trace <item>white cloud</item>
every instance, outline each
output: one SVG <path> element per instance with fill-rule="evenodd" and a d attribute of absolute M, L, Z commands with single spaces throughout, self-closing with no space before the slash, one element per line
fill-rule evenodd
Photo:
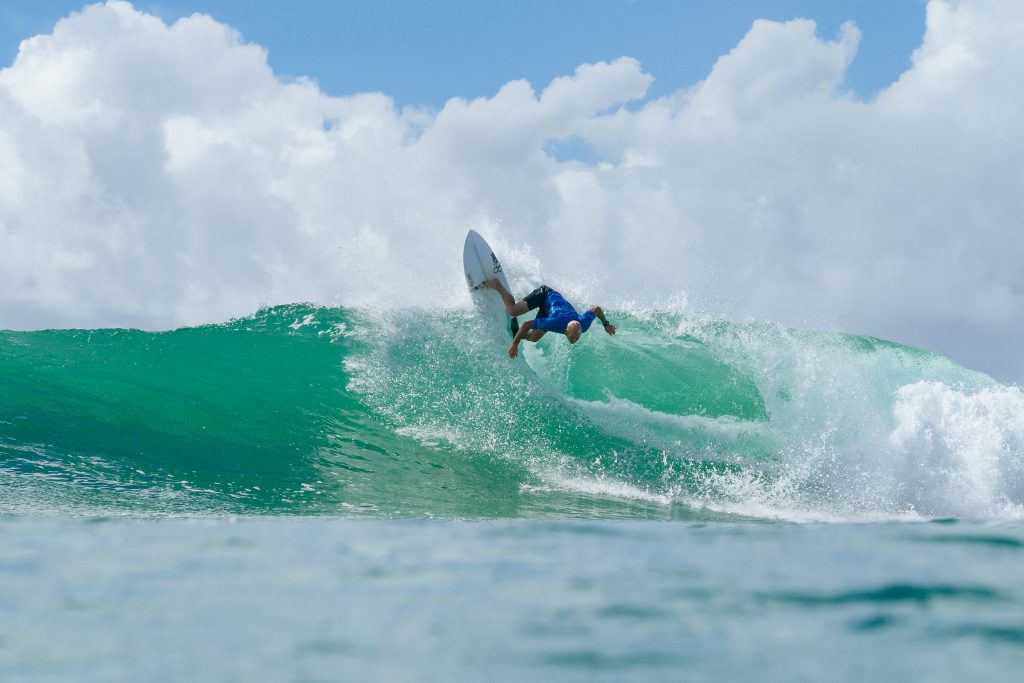
<path fill-rule="evenodd" d="M 14 63 L 0 73 L 0 327 L 134 325 L 157 327 L 221 320 L 250 311 L 260 302 L 312 300 L 350 304 L 434 303 L 462 296 L 457 260 L 466 228 L 482 226 L 530 276 L 538 264 L 546 279 L 586 297 L 662 301 L 682 291 L 708 312 L 849 329 L 932 348 L 1006 377 L 1024 378 L 1018 340 L 1024 335 L 1021 218 L 1024 213 L 1024 79 L 1024 6 L 1010 0 L 930 1 L 926 35 L 907 72 L 870 102 L 856 100 L 842 86 L 861 35 L 846 24 L 834 41 L 818 39 L 812 21 L 759 22 L 701 83 L 667 98 L 642 101 L 652 77 L 630 58 L 581 66 L 539 92 L 523 80 L 508 83 L 491 98 L 451 99 L 439 113 L 397 108 L 384 94 L 329 97 L 308 81 L 282 81 L 268 68 L 265 51 L 202 14 L 167 24 L 120 1 L 92 6 L 59 22 L 51 34 L 25 40 Z M 544 151 L 552 140 L 580 139 L 605 161 L 560 163 Z"/>

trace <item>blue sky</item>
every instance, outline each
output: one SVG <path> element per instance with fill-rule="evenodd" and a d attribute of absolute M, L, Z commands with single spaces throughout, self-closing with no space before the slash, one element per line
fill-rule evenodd
<path fill-rule="evenodd" d="M 305 0 L 299 3 L 240 0 L 139 0 L 134 7 L 171 21 L 194 12 L 206 13 L 240 30 L 245 39 L 268 48 L 270 64 L 280 76 L 311 76 L 328 93 L 339 95 L 378 90 L 392 96 L 398 105 L 425 105 L 438 108 L 450 97 L 490 96 L 511 79 L 526 78 L 538 89 L 557 76 L 571 73 L 577 65 L 628 55 L 636 58 L 657 80 L 648 95 L 655 97 L 670 93 L 704 78 L 717 58 L 733 48 L 757 18 L 780 20 L 803 17 L 816 20 L 820 37 L 833 39 L 842 21 L 853 20 L 864 33 L 846 85 L 867 99 L 909 67 L 911 51 L 919 45 L 924 29 L 923 0 L 731 0 L 727 2 L 631 0 L 524 0 L 516 2 L 434 2 Z M 57 20 L 87 3 L 71 0 L 44 0 L 30 3 L 5 3 L 0 10 L 0 39 L 5 65 L 11 64 L 21 39 L 50 31 Z"/>

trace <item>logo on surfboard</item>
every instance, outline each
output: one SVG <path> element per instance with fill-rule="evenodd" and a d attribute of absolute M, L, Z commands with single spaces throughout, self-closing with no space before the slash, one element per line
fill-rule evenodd
<path fill-rule="evenodd" d="M 493 273 L 497 274 L 498 273 L 502 272 L 502 268 L 496 257 L 492 251 L 491 256 L 493 264 Z"/>

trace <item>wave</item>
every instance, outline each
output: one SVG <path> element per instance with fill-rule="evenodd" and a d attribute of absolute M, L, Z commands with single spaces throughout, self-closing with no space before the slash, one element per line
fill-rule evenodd
<path fill-rule="evenodd" d="M 795 330 L 768 323 L 737 324 L 662 311 L 614 313 L 620 332 L 613 338 L 594 331 L 573 347 L 550 335 L 514 362 L 506 357 L 507 335 L 471 311 L 374 311 L 295 304 L 270 308 L 228 323 L 156 333 L 122 329 L 0 332 L 0 479 L 8 512 L 92 514 L 334 514 L 379 516 L 752 518 L 811 520 L 958 518 L 997 519 L 1022 516 L 1024 501 L 1024 395 L 935 354 L 868 337 Z"/>

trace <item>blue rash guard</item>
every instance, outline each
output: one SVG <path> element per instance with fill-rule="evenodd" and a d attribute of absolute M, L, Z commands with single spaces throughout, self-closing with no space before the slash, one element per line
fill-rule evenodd
<path fill-rule="evenodd" d="M 592 311 L 585 312 L 582 316 L 578 314 L 574 307 L 555 290 L 549 290 L 546 294 L 545 300 L 547 317 L 537 317 L 533 322 L 534 329 L 564 334 L 569 322 L 579 321 L 582 332 L 587 332 L 596 316 Z"/>

